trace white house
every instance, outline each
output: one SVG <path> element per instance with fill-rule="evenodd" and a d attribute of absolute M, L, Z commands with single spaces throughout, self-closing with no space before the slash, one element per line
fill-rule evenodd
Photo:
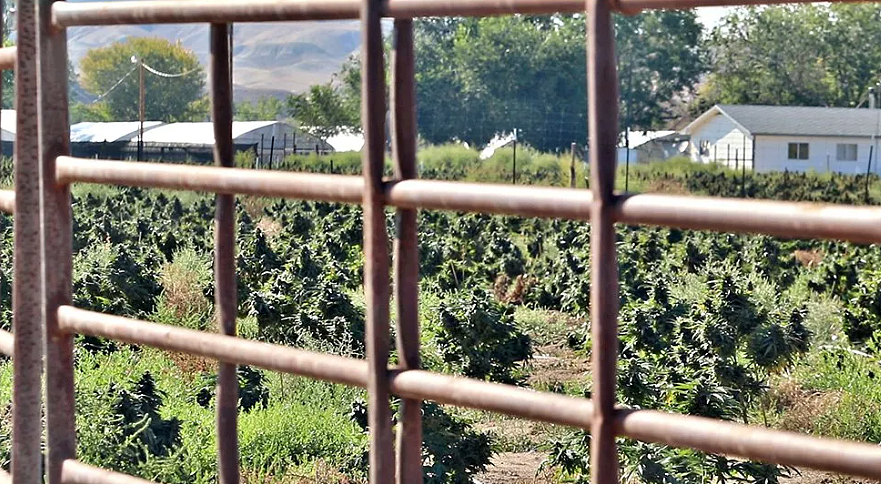
<path fill-rule="evenodd" d="M 832 171 L 851 174 L 866 173 L 871 152 L 871 172 L 879 173 L 877 162 L 881 124 L 881 109 L 735 105 L 715 105 L 692 122 L 682 131 L 690 136 L 689 155 L 692 160 L 708 163 L 716 162 L 732 167 L 744 167 L 761 172 L 790 170 L 800 172 L 812 170 L 819 172 Z"/>

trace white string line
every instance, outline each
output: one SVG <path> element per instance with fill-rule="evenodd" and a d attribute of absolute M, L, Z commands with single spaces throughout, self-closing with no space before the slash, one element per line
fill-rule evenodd
<path fill-rule="evenodd" d="M 91 102 L 88 104 L 94 104 L 100 101 L 108 95 L 120 85 L 121 85 L 123 81 L 135 71 L 137 68 L 136 66 L 129 71 L 122 77 L 110 88 Z"/>
<path fill-rule="evenodd" d="M 141 65 L 148 71 L 158 76 L 166 78 L 176 78 L 185 76 L 193 73 L 200 70 L 200 65 L 190 70 L 180 73 L 175 74 L 171 74 L 159 71 L 153 68 L 142 61 L 141 60 Z"/>

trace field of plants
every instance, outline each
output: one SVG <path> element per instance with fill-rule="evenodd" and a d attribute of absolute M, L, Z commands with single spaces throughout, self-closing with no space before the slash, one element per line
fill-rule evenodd
<path fill-rule="evenodd" d="M 617 231 L 621 290 L 619 400 L 626 405 L 686 413 L 837 437 L 881 443 L 881 254 L 877 246 L 623 226 Z M 424 365 L 432 370 L 579 396 L 590 396 L 589 226 L 581 222 L 420 211 L 420 320 Z M 362 292 L 361 215 L 359 206 L 241 197 L 237 198 L 239 327 L 242 337 L 351 356 L 363 355 L 364 308 Z M 206 194 L 80 185 L 74 187 L 74 305 L 93 310 L 204 330 L 213 329 L 212 238 L 213 198 Z M 167 483 L 216 482 L 213 400 L 216 365 L 206 359 L 81 336 L 76 345 L 78 453 L 85 462 Z M 239 368 L 241 467 L 247 483 L 357 483 L 365 481 L 367 440 L 365 395 L 361 390 L 245 367 Z M 424 405 L 426 483 L 587 482 L 590 437 L 583 432 L 428 403 Z M 742 187 L 740 173 L 674 161 L 630 167 L 630 189 L 730 196 L 852 203 L 865 203 L 865 177 L 793 174 L 747 175 Z M 801 470 L 623 440 L 619 443 L 623 472 L 630 482 L 779 482 Z M 419 156 L 420 177 L 498 182 L 511 181 L 511 152 L 505 149 L 483 162 L 467 147 L 424 147 Z M 518 183 L 569 185 L 569 159 L 518 149 Z M 11 325 L 12 218 L 0 214 L 0 328 Z M 11 364 L 0 360 L 0 468 L 9 466 Z M 330 172 L 331 156 L 288 158 L 279 169 Z M 333 155 L 334 173 L 358 173 L 361 160 L 357 153 Z M 11 184 L 9 160 L 0 164 L 0 186 Z M 881 182 L 872 178 L 868 202 L 878 204 Z M 526 476 L 500 468 L 504 462 L 526 464 Z M 388 211 L 388 230 L 391 235 L 395 217 Z M 575 172 L 583 188 L 582 165 Z"/>

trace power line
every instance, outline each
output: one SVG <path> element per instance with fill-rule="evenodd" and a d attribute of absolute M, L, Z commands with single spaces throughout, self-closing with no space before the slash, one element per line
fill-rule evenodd
<path fill-rule="evenodd" d="M 135 71 L 138 67 L 134 67 L 123 76 L 110 88 L 102 94 L 98 96 L 95 100 L 92 101 L 88 104 L 94 104 L 102 100 L 114 90 L 121 85 L 123 81 Z"/>
<path fill-rule="evenodd" d="M 187 75 L 191 74 L 200 70 L 200 67 L 196 67 L 187 71 L 175 74 L 171 74 L 159 71 L 148 65 L 142 61 L 139 63 L 148 71 L 155 75 L 166 78 L 174 78 L 183 77 Z"/>

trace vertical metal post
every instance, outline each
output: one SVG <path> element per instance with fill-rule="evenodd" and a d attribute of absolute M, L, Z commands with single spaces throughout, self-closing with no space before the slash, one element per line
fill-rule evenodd
<path fill-rule="evenodd" d="M 57 311 L 59 306 L 70 305 L 72 298 L 72 221 L 69 186 L 56 183 L 55 170 L 56 157 L 69 154 L 69 128 L 67 67 L 68 63 L 66 32 L 51 26 L 51 7 L 55 0 L 38 0 L 38 44 L 39 68 L 37 93 L 38 107 L 42 226 L 43 313 L 45 346 L 45 377 L 47 449 L 46 483 L 60 484 L 62 463 L 67 459 L 75 458 L 76 441 L 75 428 L 73 336 L 59 329 Z"/>
<path fill-rule="evenodd" d="M 516 184 L 517 180 L 516 166 L 517 154 L 517 130 L 515 127 L 513 131 L 514 136 L 513 143 L 513 152 L 512 159 L 513 163 L 512 176 L 512 184 Z"/>
<path fill-rule="evenodd" d="M 569 172 L 570 176 L 570 182 L 569 184 L 570 188 L 576 188 L 576 143 L 572 142 L 570 147 L 571 155 L 571 159 Z"/>
<path fill-rule="evenodd" d="M 270 148 L 269 161 L 268 167 L 271 169 L 273 165 L 274 151 L 274 145 L 275 139 L 274 134 L 271 138 Z"/>
<path fill-rule="evenodd" d="M 870 146 L 869 156 L 867 166 L 866 178 L 865 189 L 865 203 L 868 204 L 869 202 L 869 194 L 870 178 L 872 162 L 873 150 L 874 146 Z"/>
<path fill-rule="evenodd" d="M 228 194 L 217 194 L 215 203 L 214 264 L 216 320 L 218 331 L 222 334 L 234 336 L 236 332 L 237 302 L 235 263 L 235 196 Z M 215 165 L 222 167 L 233 166 L 231 68 L 229 50 L 229 24 L 211 24 L 210 30 L 211 54 L 210 60 L 211 72 L 210 97 L 215 143 L 214 148 Z M 238 397 L 238 387 L 236 364 L 218 363 L 218 372 L 216 400 L 219 475 L 221 484 L 239 484 L 239 463 L 237 429 Z"/>
<path fill-rule="evenodd" d="M 389 268 L 388 239 L 383 201 L 382 179 L 385 150 L 385 78 L 383 56 L 383 38 L 381 24 L 382 0 L 362 0 L 360 16 L 362 33 L 361 72 L 362 125 L 365 143 L 362 153 L 362 170 L 364 181 L 363 208 L 363 228 L 365 260 L 364 271 L 364 286 L 366 302 L 366 329 L 365 342 L 368 365 L 368 422 L 370 435 L 369 480 L 370 484 L 388 484 L 394 481 L 394 461 L 388 381 L 389 323 Z"/>
<path fill-rule="evenodd" d="M 418 274 L 419 266 L 416 209 L 397 209 L 396 214 L 396 231 L 394 245 L 395 296 L 397 320 L 397 346 L 399 354 L 399 367 L 403 369 L 416 369 L 420 368 L 418 304 Z M 395 20 L 392 57 L 393 83 L 391 88 L 392 126 L 395 178 L 401 180 L 416 178 L 416 127 L 413 29 L 412 20 Z M 396 472 L 398 484 L 421 484 L 423 480 L 421 447 L 422 443 L 421 400 L 402 399 L 397 437 L 397 461 Z"/>
<path fill-rule="evenodd" d="M 17 93 L 15 105 L 18 114 L 14 150 L 14 181 L 16 196 L 16 204 L 13 220 L 14 253 L 13 260 L 13 293 L 12 297 L 14 342 L 13 368 L 11 473 L 14 484 L 42 484 L 41 431 L 41 380 L 43 356 L 41 255 L 40 248 L 40 200 L 40 167 L 38 131 L 36 6 L 34 0 L 19 0 L 17 12 L 19 20 L 15 76 Z"/>
<path fill-rule="evenodd" d="M 594 413 L 591 428 L 591 482 L 595 484 L 610 484 L 618 482 L 618 464 L 613 423 L 616 387 L 618 287 L 614 221 L 612 216 L 618 121 L 618 96 L 613 27 L 609 0 L 587 0 L 587 69 L 591 182 L 594 198 L 591 209 L 591 311 L 593 350 L 592 360 Z"/>
<path fill-rule="evenodd" d="M 138 148 L 138 161 L 144 161 L 144 132 L 145 110 L 145 70 L 142 58 L 138 58 L 139 78 L 139 125 Z"/>

